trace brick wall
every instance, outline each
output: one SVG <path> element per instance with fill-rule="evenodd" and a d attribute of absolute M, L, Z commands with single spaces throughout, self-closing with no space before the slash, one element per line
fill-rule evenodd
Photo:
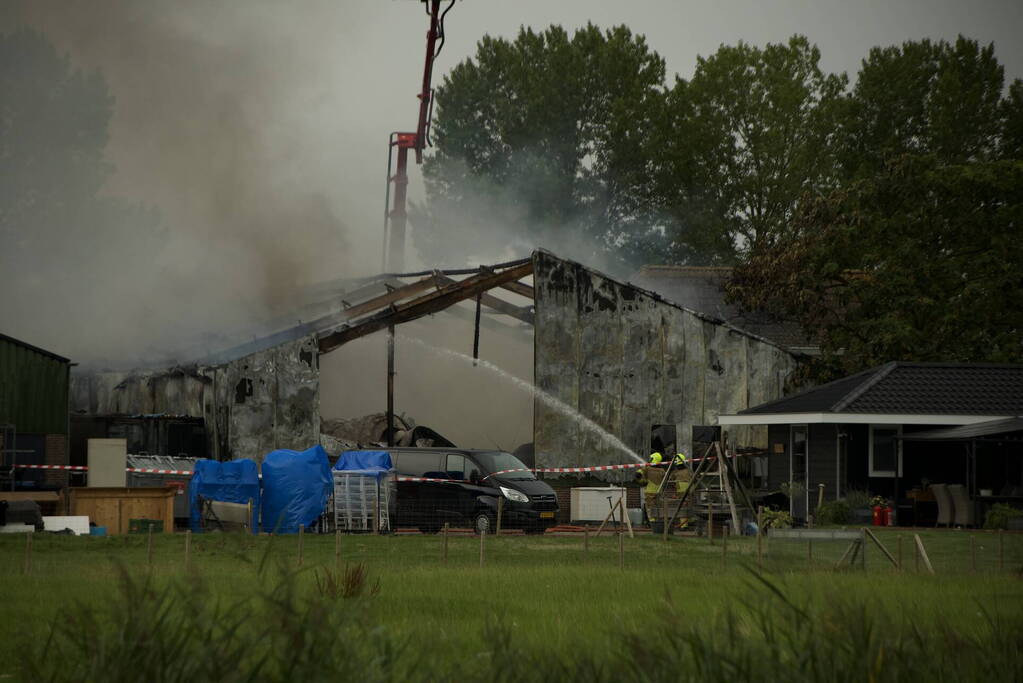
<path fill-rule="evenodd" d="M 69 465 L 69 459 L 66 436 L 58 434 L 48 434 L 45 438 L 45 464 L 56 465 Z M 45 470 L 44 475 L 44 481 L 49 484 L 55 484 L 65 488 L 68 484 L 69 472 L 65 470 Z"/>

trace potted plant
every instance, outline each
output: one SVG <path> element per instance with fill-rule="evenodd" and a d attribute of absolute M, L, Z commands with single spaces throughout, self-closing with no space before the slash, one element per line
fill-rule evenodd
<path fill-rule="evenodd" d="M 996 503 L 987 512 L 985 516 L 984 529 L 1002 529 L 1017 530 L 1023 527 L 1023 511 L 1004 503 Z"/>
<path fill-rule="evenodd" d="M 849 490 L 844 498 L 851 512 L 851 523 L 857 525 L 868 525 L 872 522 L 871 497 L 868 491 L 853 490 Z"/>

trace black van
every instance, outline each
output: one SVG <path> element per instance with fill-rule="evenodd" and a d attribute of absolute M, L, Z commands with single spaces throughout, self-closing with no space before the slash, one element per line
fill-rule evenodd
<path fill-rule="evenodd" d="M 496 528 L 498 500 L 503 497 L 502 528 L 521 528 L 529 532 L 541 533 L 547 528 L 556 524 L 558 505 L 554 489 L 534 476 L 522 462 L 507 452 L 448 448 L 387 448 L 399 477 L 438 479 L 446 481 L 399 481 L 397 485 L 397 526 L 417 527 L 426 532 L 436 532 L 447 522 L 453 527 L 472 527 L 478 532 L 492 533 Z M 492 473 L 513 469 L 523 470 L 496 475 Z"/>

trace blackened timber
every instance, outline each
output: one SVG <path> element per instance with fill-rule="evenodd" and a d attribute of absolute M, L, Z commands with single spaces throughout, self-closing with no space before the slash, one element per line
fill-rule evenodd
<path fill-rule="evenodd" d="M 534 287 L 518 282 L 511 282 L 501 285 L 502 288 L 530 299 L 535 299 Z"/>
<path fill-rule="evenodd" d="M 534 324 L 534 316 L 528 307 L 519 307 L 485 292 L 480 295 L 481 303 L 486 306 L 500 313 L 508 315 L 528 324 Z M 457 281 L 441 274 L 437 274 L 434 279 L 440 284 L 446 285 L 456 283 Z"/>
<path fill-rule="evenodd" d="M 394 435 L 394 392 L 395 360 L 394 356 L 395 348 L 395 334 L 394 325 L 389 325 L 388 330 L 387 355 L 387 385 L 386 389 L 387 413 L 387 443 L 389 447 L 395 446 Z"/>
<path fill-rule="evenodd" d="M 388 283 L 382 283 L 390 290 L 385 293 L 350 307 L 345 308 L 340 314 L 343 318 L 352 319 L 372 312 L 406 298 L 427 290 L 434 286 L 433 277 L 429 276 L 400 287 L 394 288 Z"/>
<path fill-rule="evenodd" d="M 482 273 L 452 284 L 408 302 L 393 306 L 392 310 L 382 311 L 363 321 L 321 337 L 319 341 L 320 353 L 327 353 L 350 341 L 357 339 L 389 326 L 411 321 L 442 310 L 458 302 L 472 298 L 480 293 L 526 276 L 532 273 L 532 261 L 499 272 Z"/>
<path fill-rule="evenodd" d="M 481 293 L 476 296 L 475 322 L 474 329 L 473 360 L 475 366 L 479 358 L 480 321 L 481 315 L 482 300 L 483 294 Z"/>

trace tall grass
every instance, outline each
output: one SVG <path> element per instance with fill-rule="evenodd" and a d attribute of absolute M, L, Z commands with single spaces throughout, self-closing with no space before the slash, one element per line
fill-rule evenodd
<path fill-rule="evenodd" d="M 0 673 L 23 680 L 198 681 L 284 680 L 631 681 L 692 680 L 1023 680 L 1023 588 L 1013 572 L 924 576 L 897 574 L 872 560 L 869 571 L 806 571 L 797 546 L 789 559 L 772 547 L 777 571 L 753 572 L 753 553 L 737 546 L 728 567 L 722 570 L 718 546 L 636 539 L 623 571 L 617 568 L 616 540 L 592 539 L 588 555 L 576 539 L 496 539 L 488 544 L 488 565 L 479 569 L 476 539 L 452 539 L 449 564 L 440 564 L 437 538 L 345 538 L 342 569 L 333 571 L 333 538 L 307 538 L 302 569 L 297 564 L 293 539 L 221 535 L 193 540 L 192 572 L 184 572 L 180 538 L 162 538 L 150 571 L 141 539 L 114 539 L 101 545 L 87 539 L 39 538 L 34 575 L 18 576 L 21 544 L 0 540 L 0 571 L 6 571 L 7 608 L 0 629 L 0 643 L 13 643 L 15 622 L 34 618 L 39 621 L 6 659 L 0 655 Z"/>
<path fill-rule="evenodd" d="M 486 681 L 786 681 L 1022 680 L 1023 672 L 1023 615 L 985 617 L 979 631 L 954 623 L 918 623 L 898 618 L 879 605 L 841 599 L 797 601 L 785 584 L 751 573 L 744 599 L 721 612 L 696 620 L 678 608 L 668 593 L 644 627 L 631 629 L 573 651 L 538 650 L 519 643 L 507 619 L 496 612 L 485 619 L 479 648 L 465 648 L 459 657 L 439 658 L 431 651 L 429 634 L 405 639 L 381 624 L 364 569 L 346 571 L 334 584 L 321 580 L 312 591 L 304 589 L 298 573 L 279 566 L 266 572 L 250 599 L 221 601 L 201 581 L 178 581 L 156 588 L 151 577 L 135 578 L 120 570 L 118 599 L 103 605 L 78 603 L 61 610 L 52 621 L 49 638 L 25 650 L 20 672 L 29 680 L 70 681 L 266 681 L 289 680 L 429 681 L 433 680 Z"/>
<path fill-rule="evenodd" d="M 365 569 L 355 568 L 336 576 L 340 590 L 306 590 L 297 572 L 277 563 L 264 563 L 259 567 L 260 581 L 254 584 L 251 597 L 224 600 L 214 594 L 202 579 L 176 580 L 159 587 L 151 575 L 137 578 L 121 567 L 118 572 L 119 592 L 114 600 L 98 605 L 79 601 L 59 611 L 52 621 L 47 639 L 28 646 L 21 661 L 22 673 L 30 680 L 67 681 L 167 681 L 338 680 L 387 681 L 407 679 L 416 674 L 416 654 L 399 639 L 378 627 L 365 602 Z"/>

